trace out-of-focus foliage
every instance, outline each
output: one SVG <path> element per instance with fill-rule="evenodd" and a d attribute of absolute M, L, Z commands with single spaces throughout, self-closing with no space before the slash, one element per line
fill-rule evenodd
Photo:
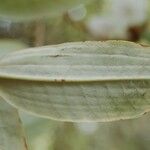
<path fill-rule="evenodd" d="M 12 0 L 14 1 L 8 0 L 0 0 L 0 17 L 5 19 L 20 20 L 32 19 L 34 20 L 45 17 L 49 17 L 49 16 L 53 17 L 59 15 L 65 11 L 69 10 L 68 9 L 83 3 L 87 3 L 89 0 L 51 0 Z"/>
<path fill-rule="evenodd" d="M 141 37 L 141 41 L 140 42 L 146 45 L 149 45 L 150 43 L 150 21 L 148 21 L 146 30 L 142 33 Z"/>
<path fill-rule="evenodd" d="M 17 40 L 7 39 L 1 39 L 0 42 L 0 56 L 5 55 L 3 54 L 7 54 L 13 51 L 20 50 L 27 48 L 27 45 L 26 44 L 22 42 Z"/>
<path fill-rule="evenodd" d="M 116 0 L 110 1 L 112 0 L 108 0 L 105 4 L 103 13 L 101 15 L 97 14 L 92 17 L 90 17 L 88 21 L 87 26 L 92 35 L 97 38 L 101 39 L 112 39 L 116 38 L 120 39 L 124 39 L 133 38 L 128 34 L 130 34 L 128 30 L 129 29 L 133 27 L 140 27 L 146 22 L 147 16 L 148 18 L 147 12 L 148 6 L 147 8 L 148 1 L 146 0 L 125 0 L 127 1 Z"/>
<path fill-rule="evenodd" d="M 33 117 L 26 116 L 22 117 L 23 121 L 25 124 L 31 150 L 42 150 L 40 149 L 47 150 L 69 150 L 67 149 L 76 150 L 80 150 L 78 149 L 87 150 L 97 150 L 101 149 L 106 150 L 121 150 L 119 149 L 125 150 L 129 149 L 130 150 L 149 150 L 150 144 L 150 130 L 149 126 L 150 122 L 150 115 L 148 114 L 141 118 L 130 120 L 106 123 L 77 123 L 79 124 L 73 123 L 64 123 L 52 121 L 44 119 L 36 119 Z M 30 123 L 28 123 L 27 118 L 30 119 Z"/>
<path fill-rule="evenodd" d="M 59 122 L 52 121 L 50 120 L 44 119 L 37 117 L 25 114 L 24 112 L 20 112 L 20 115 L 25 127 L 26 133 L 28 137 L 27 136 L 29 146 L 29 150 L 48 150 L 53 149 L 53 142 L 55 141 L 56 133 L 55 133 L 59 126 L 62 126 L 63 123 Z"/>
<path fill-rule="evenodd" d="M 15 23 L 10 20 L 5 21 L 2 19 L 0 23 L 0 36 L 6 37 L 17 38 L 21 38 L 26 42 L 33 46 L 45 45 L 50 44 L 54 44 L 71 41 L 99 40 L 118 39 L 128 40 L 133 41 L 140 41 L 144 42 L 141 39 L 143 33 L 148 31 L 147 25 L 149 21 L 149 8 L 150 4 L 149 0 L 129 0 L 125 1 L 117 0 L 112 1 L 110 0 L 106 1 L 102 0 L 93 0 L 85 5 L 77 5 L 73 8 L 68 11 L 61 13 L 61 16 L 52 18 L 47 18 L 47 19 L 43 17 L 42 20 L 36 19 L 35 21 L 31 21 L 27 23 Z"/>

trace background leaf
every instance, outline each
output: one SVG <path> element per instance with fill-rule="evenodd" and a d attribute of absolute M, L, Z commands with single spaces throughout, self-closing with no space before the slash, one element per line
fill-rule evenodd
<path fill-rule="evenodd" d="M 5 100 L 14 105 L 27 111 L 44 117 L 66 121 L 110 121 L 138 117 L 150 110 L 150 53 L 149 48 L 145 48 L 139 45 L 133 44 L 129 42 L 121 42 L 111 41 L 109 42 L 95 42 L 75 43 L 71 43 L 54 46 L 43 47 L 26 51 L 15 52 L 4 57 L 0 62 L 0 82 L 1 94 Z"/>
<path fill-rule="evenodd" d="M 89 0 L 56 0 L 58 1 L 50 0 L 14 0 L 12 1 L 8 0 L 2 1 L 4 0 L 0 0 L 1 5 L 0 6 L 0 17 L 5 19 L 20 20 L 35 20 L 40 18 L 41 20 L 44 16 L 45 17 L 60 15 L 65 11 L 66 11 L 70 8 L 74 7 L 83 3 L 87 2 Z"/>
<path fill-rule="evenodd" d="M 24 136 L 24 132 L 22 128 L 22 126 L 17 110 L 10 105 L 5 102 L 1 97 L 0 99 L 0 149 L 3 150 L 27 150 L 27 146 L 26 141 Z"/>
<path fill-rule="evenodd" d="M 8 53 L 19 50 L 27 48 L 27 45 L 22 42 L 17 40 L 7 39 L 1 39 L 0 42 L 0 56 L 2 56 Z"/>

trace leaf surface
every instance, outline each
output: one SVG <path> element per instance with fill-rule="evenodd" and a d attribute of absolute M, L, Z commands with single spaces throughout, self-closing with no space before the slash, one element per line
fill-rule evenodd
<path fill-rule="evenodd" d="M 109 121 L 139 117 L 150 110 L 150 48 L 146 48 L 130 42 L 116 41 L 110 41 L 108 42 L 85 42 L 69 43 L 30 49 L 9 54 L 0 60 L 0 88 L 2 97 L 13 105 L 24 110 L 43 117 L 66 121 Z"/>

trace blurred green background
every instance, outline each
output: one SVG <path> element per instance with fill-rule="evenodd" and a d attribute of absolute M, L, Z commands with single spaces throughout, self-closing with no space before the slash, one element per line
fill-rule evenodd
<path fill-rule="evenodd" d="M 13 9 L 7 9 L 7 3 L 3 8 L 3 3 L 0 4 L 0 48 L 1 58 L 3 55 L 4 51 L 19 50 L 29 47 L 33 47 L 45 45 L 57 44 L 65 42 L 95 40 L 126 40 L 136 42 L 146 46 L 150 46 L 150 0 L 89 0 L 86 4 L 86 0 L 79 1 L 75 4 L 72 5 L 68 4 L 68 0 L 62 0 L 63 4 L 63 9 L 59 12 L 60 6 L 58 0 L 51 11 L 51 9 L 46 10 L 46 17 L 32 17 L 22 16 L 22 19 L 13 19 L 16 18 L 7 16 L 7 11 L 9 15 Z M 42 119 L 37 117 L 28 115 L 24 112 L 20 111 L 22 121 L 24 125 L 30 150 L 150 150 L 150 114 L 147 114 L 142 117 L 137 119 L 105 123 L 76 123 L 60 122 L 46 119 Z M 56 7 L 58 16 L 52 15 Z M 65 5 L 69 6 L 69 10 L 64 8 Z M 15 8 L 19 11 L 16 3 Z M 13 0 L 15 4 L 18 0 Z M 40 14 L 40 10 L 38 10 L 38 15 Z M 59 7 L 56 6 L 58 2 Z M 30 19 L 23 18 L 25 17 L 30 18 Z M 12 4 L 9 4 L 9 8 Z M 6 13 L 6 15 L 2 15 Z"/>

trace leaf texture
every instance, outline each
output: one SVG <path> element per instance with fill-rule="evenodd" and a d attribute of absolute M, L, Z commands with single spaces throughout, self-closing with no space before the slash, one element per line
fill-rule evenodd
<path fill-rule="evenodd" d="M 150 48 L 141 46 L 130 42 L 118 41 L 109 41 L 107 42 L 85 42 L 69 43 L 30 49 L 11 53 L 4 57 L 0 61 L 0 88 L 2 97 L 13 105 L 17 107 L 37 115 L 48 118 L 65 121 L 101 121 L 101 122 L 133 118 L 138 117 L 150 110 Z"/>

